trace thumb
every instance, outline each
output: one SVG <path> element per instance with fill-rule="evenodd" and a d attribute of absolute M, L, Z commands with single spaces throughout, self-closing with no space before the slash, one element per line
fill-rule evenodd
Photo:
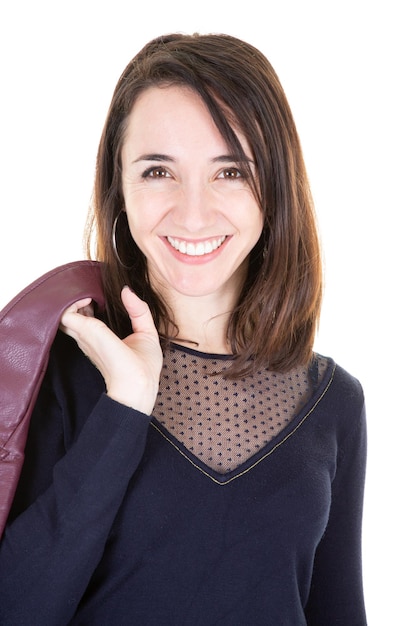
<path fill-rule="evenodd" d="M 154 323 L 149 307 L 146 302 L 142 300 L 127 286 L 122 289 L 121 296 L 123 304 L 130 318 L 133 332 L 152 332 L 156 333 L 156 329 Z"/>

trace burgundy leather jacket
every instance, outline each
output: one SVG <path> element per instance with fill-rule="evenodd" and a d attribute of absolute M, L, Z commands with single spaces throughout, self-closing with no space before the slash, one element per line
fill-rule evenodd
<path fill-rule="evenodd" d="M 50 348 L 57 332 L 63 311 L 76 301 L 86 297 L 92 297 L 99 307 L 104 307 L 104 299 L 101 278 L 101 264 L 94 261 L 78 261 L 58 267 L 43 275 L 20 292 L 0 313 L 0 538 L 3 531 L 13 499 L 23 463 L 25 446 L 30 418 L 47 365 Z"/>

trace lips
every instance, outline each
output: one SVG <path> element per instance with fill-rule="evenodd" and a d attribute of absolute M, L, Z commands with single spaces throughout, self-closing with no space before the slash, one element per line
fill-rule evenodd
<path fill-rule="evenodd" d="M 223 244 L 226 239 L 226 235 L 220 237 L 197 242 L 196 243 L 178 239 L 168 236 L 167 240 L 172 247 L 179 252 L 187 256 L 203 256 L 211 253 L 218 249 Z"/>

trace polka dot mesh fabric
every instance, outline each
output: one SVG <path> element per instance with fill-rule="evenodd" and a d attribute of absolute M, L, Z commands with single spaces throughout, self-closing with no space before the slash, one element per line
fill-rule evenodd
<path fill-rule="evenodd" d="M 194 455 L 211 468 L 220 473 L 227 473 L 239 466 L 263 447 L 291 422 L 315 391 L 308 368 L 297 368 L 284 374 L 264 370 L 240 380 L 227 380 L 220 374 L 231 365 L 230 357 L 209 355 L 177 346 L 173 346 L 165 351 L 159 391 L 153 413 L 154 417 L 180 442 Z M 318 379 L 320 380 L 327 366 L 327 360 L 321 356 L 318 360 Z M 220 373 L 213 376 L 214 371 Z"/>

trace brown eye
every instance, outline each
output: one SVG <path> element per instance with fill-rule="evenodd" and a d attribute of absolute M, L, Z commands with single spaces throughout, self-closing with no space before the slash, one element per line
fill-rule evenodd
<path fill-rule="evenodd" d="M 165 168 L 158 166 L 154 166 L 149 168 L 143 172 L 142 177 L 144 179 L 148 178 L 159 179 L 169 177 L 169 174 Z"/>
<path fill-rule="evenodd" d="M 220 178 L 223 178 L 229 180 L 233 180 L 238 179 L 243 177 L 243 176 L 242 172 L 238 169 L 233 167 L 232 168 L 228 168 L 221 171 L 219 175 Z"/>

